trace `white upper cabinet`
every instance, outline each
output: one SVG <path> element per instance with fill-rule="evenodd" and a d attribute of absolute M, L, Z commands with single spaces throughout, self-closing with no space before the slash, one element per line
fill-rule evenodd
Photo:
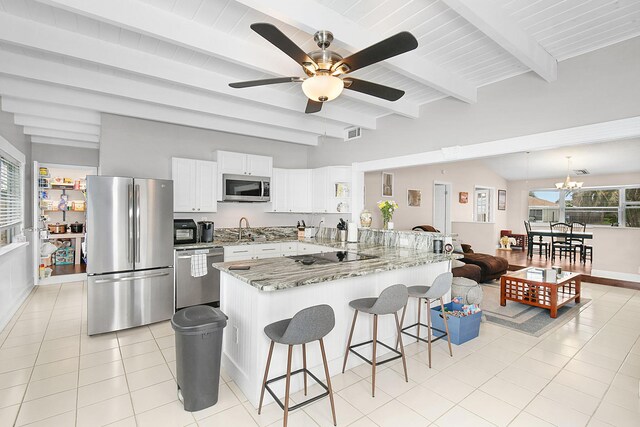
<path fill-rule="evenodd" d="M 312 211 L 311 200 L 311 170 L 307 169 L 288 169 L 287 190 L 287 203 L 290 212 L 304 213 L 308 213 Z"/>
<path fill-rule="evenodd" d="M 241 175 L 246 174 L 247 168 L 247 155 L 242 153 L 229 152 L 225 151 L 217 151 L 217 161 L 219 168 L 219 174 L 232 174 Z"/>
<path fill-rule="evenodd" d="M 249 176 L 250 175 L 262 177 L 272 177 L 272 157 L 248 154 L 246 157 L 246 170 Z"/>
<path fill-rule="evenodd" d="M 346 213 L 351 212 L 351 167 L 347 166 L 332 166 L 312 170 L 312 207 L 314 213 Z"/>
<path fill-rule="evenodd" d="M 221 174 L 252 175 L 262 177 L 271 177 L 272 171 L 272 157 L 232 152 L 224 151 L 217 151 L 217 160 L 219 172 Z"/>
<path fill-rule="evenodd" d="M 271 202 L 271 212 L 289 212 L 287 201 L 287 184 L 288 170 L 275 168 L 273 170 L 270 190 Z"/>
<path fill-rule="evenodd" d="M 271 212 L 284 212 L 307 213 L 311 212 L 311 169 L 280 169 L 274 168 L 271 189 Z"/>
<path fill-rule="evenodd" d="M 217 212 L 216 192 L 217 184 L 217 166 L 216 162 L 180 158 L 172 158 L 172 177 L 174 184 L 174 212 Z"/>

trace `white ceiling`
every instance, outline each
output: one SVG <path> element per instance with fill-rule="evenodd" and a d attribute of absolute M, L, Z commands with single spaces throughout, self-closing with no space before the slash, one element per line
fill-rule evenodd
<path fill-rule="evenodd" d="M 571 156 L 570 162 L 571 166 L 570 175 L 573 180 L 581 181 L 573 171 L 579 169 L 587 169 L 590 175 L 621 174 L 625 173 L 640 172 L 640 163 L 629 159 L 640 159 L 640 140 L 636 139 L 566 147 L 552 150 L 534 151 L 528 153 L 518 153 L 488 158 L 481 160 L 496 173 L 508 180 L 515 180 L 555 178 L 561 180 L 567 175 L 567 156 Z"/>
<path fill-rule="evenodd" d="M 451 95 L 463 102 L 476 102 L 476 88 L 532 70 L 548 82 L 556 79 L 556 62 L 640 35 L 640 0 L 483 0 L 281 0 L 277 1 L 241 0 L 0 0 L 0 94 L 3 110 L 15 113 L 17 124 L 23 125 L 33 142 L 98 148 L 100 139 L 100 113 L 105 112 L 310 145 L 317 144 L 321 135 L 340 138 L 351 125 L 375 130 L 379 118 L 393 113 L 417 119 L 419 106 Z M 359 50 L 400 31 L 412 31 L 420 46 L 414 51 L 352 73 L 356 77 L 406 90 L 406 96 L 394 103 L 350 91 L 324 106 L 320 114 L 304 115 L 306 100 L 297 83 L 237 90 L 228 87 L 229 82 L 275 76 L 302 76 L 300 67 L 248 27 L 253 22 L 272 22 L 306 51 L 314 50 L 313 33 L 320 28 L 332 31 L 336 39 L 332 47 L 343 55 Z"/>

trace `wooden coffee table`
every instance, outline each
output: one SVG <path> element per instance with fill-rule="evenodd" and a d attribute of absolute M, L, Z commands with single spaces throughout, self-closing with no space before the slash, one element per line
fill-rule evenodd
<path fill-rule="evenodd" d="M 533 306 L 549 309 L 551 318 L 557 318 L 557 309 L 572 300 L 579 304 L 580 300 L 581 276 L 580 273 L 565 272 L 561 273 L 555 282 L 545 282 L 540 275 L 535 273 L 541 269 L 529 268 L 513 272 L 507 273 L 501 276 L 500 297 L 500 306 L 506 306 L 506 300 L 513 301 Z"/>

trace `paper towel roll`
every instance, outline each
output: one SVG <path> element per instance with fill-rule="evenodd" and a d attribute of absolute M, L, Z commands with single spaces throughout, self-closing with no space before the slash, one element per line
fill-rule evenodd
<path fill-rule="evenodd" d="M 358 231 L 357 224 L 353 222 L 349 222 L 348 225 L 348 235 L 347 239 L 349 243 L 350 242 L 354 243 L 358 241 Z"/>

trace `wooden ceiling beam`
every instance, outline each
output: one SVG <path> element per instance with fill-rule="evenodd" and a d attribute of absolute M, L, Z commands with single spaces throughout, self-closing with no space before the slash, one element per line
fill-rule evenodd
<path fill-rule="evenodd" d="M 290 60 L 280 59 L 277 49 L 268 46 L 245 41 L 218 30 L 211 28 L 137 0 L 110 0 L 106 2 L 98 0 L 36 0 L 38 2 L 117 26 L 131 31 L 149 36 L 175 45 L 202 53 L 274 76 L 303 76 L 301 67 Z M 415 118 L 419 116 L 419 104 L 405 100 L 391 102 L 368 96 L 364 98 L 358 94 L 346 91 L 342 96 L 368 103 L 397 114 Z M 229 84 L 234 79 L 227 79 Z"/>
<path fill-rule="evenodd" d="M 532 37 L 523 30 L 513 17 L 508 14 L 499 3 L 493 0 L 478 1 L 474 0 L 441 0 L 448 6 L 505 50 L 545 80 L 549 82 L 557 80 L 557 60 L 551 55 Z"/>
<path fill-rule="evenodd" d="M 68 87 L 36 81 L 27 80 L 17 77 L 0 75 L 0 95 L 27 101 L 31 103 L 41 102 L 50 104 L 53 99 L 63 107 L 70 107 L 83 109 L 98 110 L 106 113 L 194 127 L 279 141 L 308 145 L 318 145 L 318 136 L 314 134 L 267 126 L 245 121 L 232 119 L 194 111 L 186 111 L 182 109 L 103 94 L 90 92 Z"/>

